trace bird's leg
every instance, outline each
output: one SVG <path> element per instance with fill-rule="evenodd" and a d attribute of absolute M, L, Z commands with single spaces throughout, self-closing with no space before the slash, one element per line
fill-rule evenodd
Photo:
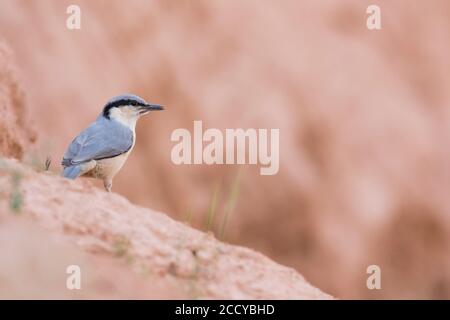
<path fill-rule="evenodd" d="M 112 188 L 112 179 L 105 179 L 104 182 L 104 186 L 107 192 L 111 192 Z"/>

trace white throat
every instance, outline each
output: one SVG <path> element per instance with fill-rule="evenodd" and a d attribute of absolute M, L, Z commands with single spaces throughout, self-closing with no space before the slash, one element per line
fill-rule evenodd
<path fill-rule="evenodd" d="M 136 123 L 139 117 L 139 114 L 131 107 L 122 107 L 120 108 L 112 108 L 109 115 L 111 119 L 113 119 L 123 124 L 128 127 L 133 131 L 135 131 Z"/>

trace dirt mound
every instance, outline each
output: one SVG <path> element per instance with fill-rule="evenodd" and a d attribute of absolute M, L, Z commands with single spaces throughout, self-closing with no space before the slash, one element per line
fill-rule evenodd
<path fill-rule="evenodd" d="M 10 51 L 4 44 L 0 42 L 0 154 L 17 158 L 22 158 L 26 146 L 35 141 L 35 133 L 29 121 L 29 111 L 25 105 L 25 97 L 16 77 L 14 65 L 12 59 L 12 55 Z"/>
<path fill-rule="evenodd" d="M 133 205 L 121 196 L 104 192 L 82 180 L 71 181 L 46 173 L 37 173 L 11 160 L 1 160 L 0 185 L 5 187 L 0 194 L 0 246 L 2 254 L 0 267 L 1 287 L 2 297 L 59 297 L 114 297 L 192 298 L 255 299 L 327 299 L 331 297 L 310 285 L 294 270 L 275 263 L 264 256 L 252 250 L 223 243 L 217 240 L 210 234 L 205 234 L 173 220 L 161 213 Z M 64 289 L 66 278 L 65 272 L 68 265 L 77 265 L 81 267 L 83 277 L 87 278 L 84 289 L 79 294 Z M 114 287 L 109 293 L 105 292 L 108 287 Z M 79 248 L 91 255 L 82 254 Z M 140 278 L 142 284 L 135 286 Z M 120 277 L 116 279 L 118 270 Z"/>
<path fill-rule="evenodd" d="M 26 217 L 16 217 L 2 213 L 0 223 L 0 249 L 2 253 L 0 268 L 0 299 L 174 299 L 186 297 L 179 292 L 173 283 L 154 276 L 130 271 L 129 263 L 125 260 L 104 255 L 92 254 L 83 251 L 74 245 L 61 241 Z M 74 265 L 80 267 L 81 275 L 81 290 L 68 290 L 66 283 L 68 276 L 67 269 Z"/>

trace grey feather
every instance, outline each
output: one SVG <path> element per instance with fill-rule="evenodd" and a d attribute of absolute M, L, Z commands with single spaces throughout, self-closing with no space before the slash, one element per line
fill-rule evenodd
<path fill-rule="evenodd" d="M 81 169 L 80 165 L 77 165 L 73 166 L 68 166 L 64 168 L 63 172 L 63 176 L 70 179 L 76 179 L 81 173 Z"/>
<path fill-rule="evenodd" d="M 108 101 L 106 105 L 115 103 L 116 102 L 123 100 L 133 100 L 142 104 L 146 104 L 147 103 L 145 100 L 138 96 L 133 94 L 129 94 L 128 93 L 120 95 L 119 95 L 112 98 Z"/>
<path fill-rule="evenodd" d="M 69 146 L 64 156 L 62 163 L 65 167 L 81 164 L 93 160 L 97 160 L 115 157 L 130 150 L 133 144 L 133 131 L 119 122 L 114 120 L 109 120 L 99 115 L 98 120 L 81 132 L 72 142 Z"/>

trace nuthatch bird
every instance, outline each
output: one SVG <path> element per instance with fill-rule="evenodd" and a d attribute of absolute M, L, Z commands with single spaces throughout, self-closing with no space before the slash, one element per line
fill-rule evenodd
<path fill-rule="evenodd" d="M 63 176 L 70 179 L 74 179 L 80 176 L 92 177 L 102 179 L 106 190 L 111 192 L 113 178 L 121 168 L 127 159 L 135 144 L 136 136 L 135 129 L 138 118 L 147 113 L 154 110 L 163 110 L 163 106 L 148 103 L 141 98 L 135 95 L 125 94 L 113 98 L 104 106 L 103 110 L 94 123 L 81 132 L 71 143 L 64 155 L 62 162 L 64 168 L 63 172 Z"/>

